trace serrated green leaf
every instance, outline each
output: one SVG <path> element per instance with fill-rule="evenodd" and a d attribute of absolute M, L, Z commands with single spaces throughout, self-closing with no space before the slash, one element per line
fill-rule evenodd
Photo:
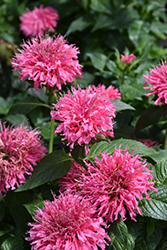
<path fill-rule="evenodd" d="M 25 183 L 18 188 L 15 192 L 25 191 L 26 190 L 34 188 L 53 180 L 59 178 L 63 176 L 70 170 L 72 163 L 71 164 L 72 158 L 65 154 L 65 152 L 61 150 L 57 150 L 48 155 L 41 160 L 34 169 L 34 170 L 31 177 L 25 181 L 27 182 Z"/>
<path fill-rule="evenodd" d="M 116 111 L 129 110 L 135 110 L 135 108 L 130 105 L 125 103 L 126 102 L 123 102 L 118 99 L 117 99 L 112 102 L 115 103 L 116 103 Z"/>
<path fill-rule="evenodd" d="M 102 141 L 92 146 L 90 150 L 89 155 L 85 159 L 94 157 L 94 155 L 99 155 L 100 153 L 101 152 L 112 153 L 116 146 L 117 149 L 121 146 L 122 149 L 127 147 L 128 152 L 130 153 L 134 150 L 133 154 L 139 154 L 142 156 L 148 156 L 152 155 L 156 152 L 153 148 L 149 148 L 142 143 L 134 140 L 123 139 L 120 139 L 109 142 L 103 141 Z"/>
<path fill-rule="evenodd" d="M 99 70 L 101 71 L 103 70 L 106 63 L 107 58 L 104 54 L 96 52 L 94 53 L 89 53 L 85 54 L 89 57 L 90 57 L 91 60 L 94 67 Z"/>
<path fill-rule="evenodd" d="M 128 229 L 125 223 L 121 221 L 119 221 L 116 226 L 116 230 L 115 228 L 114 232 L 109 232 L 109 235 L 111 239 L 110 246 L 111 246 L 116 250 L 120 249 L 121 250 L 133 250 L 135 245 L 135 240 L 133 236 L 128 232 Z"/>
<path fill-rule="evenodd" d="M 147 200 L 143 200 L 140 205 L 140 207 L 142 211 L 142 216 L 147 216 L 155 219 L 162 220 L 167 220 L 167 186 L 160 184 L 155 184 L 154 187 L 159 190 L 157 194 L 154 190 L 148 191 L 150 197 L 151 198 Z"/>
<path fill-rule="evenodd" d="M 156 167 L 156 180 L 160 183 L 167 186 L 167 159 L 165 159 L 161 160 L 161 161 L 157 163 L 155 169 Z"/>

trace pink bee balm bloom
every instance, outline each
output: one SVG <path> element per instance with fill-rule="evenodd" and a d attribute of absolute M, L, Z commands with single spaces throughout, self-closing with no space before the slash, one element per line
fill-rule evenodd
<path fill-rule="evenodd" d="M 58 103 L 54 105 L 57 111 L 51 111 L 51 118 L 61 122 L 55 131 L 55 133 L 60 133 L 64 136 L 63 140 L 67 139 L 68 145 L 71 144 L 71 148 L 73 148 L 75 143 L 80 145 L 84 144 L 88 144 L 93 137 L 96 141 L 96 135 L 103 134 L 104 136 L 108 136 L 113 137 L 113 119 L 115 116 L 115 112 L 116 112 L 115 108 L 106 95 L 102 95 L 98 92 L 93 92 L 91 87 L 84 89 L 79 89 L 81 88 L 76 89 L 72 87 L 71 89 L 72 91 L 60 98 Z"/>
<path fill-rule="evenodd" d="M 161 105 L 165 103 L 166 105 L 167 103 L 167 64 L 166 62 L 162 62 L 162 66 L 161 64 L 160 67 L 156 67 L 152 69 L 150 69 L 150 74 L 152 75 L 143 75 L 146 80 L 144 83 L 145 84 L 150 84 L 153 86 L 144 87 L 144 89 L 149 89 L 154 91 L 151 92 L 146 94 L 146 96 L 154 95 L 155 94 L 157 96 L 155 101 L 154 104 L 157 105 L 161 102 L 163 103 Z"/>
<path fill-rule="evenodd" d="M 63 250 L 98 250 L 97 246 L 104 250 L 107 243 L 105 240 L 106 239 L 110 241 L 109 237 L 101 226 L 106 226 L 103 221 L 102 217 L 94 218 L 95 209 L 90 203 L 78 195 L 72 195 L 68 193 L 67 195 L 61 194 L 57 200 L 54 195 L 54 201 L 50 202 L 48 201 L 44 202 L 45 208 L 36 210 L 35 221 L 37 221 L 28 225 L 32 227 L 29 231 L 30 237 L 26 239 L 31 242 L 32 249 L 37 250 L 54 250 L 58 249 Z"/>
<path fill-rule="evenodd" d="M 20 24 L 20 28 L 24 35 L 28 37 L 31 36 L 40 36 L 45 34 L 43 33 L 49 29 L 53 32 L 56 31 L 53 29 L 57 26 L 57 22 L 55 21 L 59 20 L 59 16 L 57 12 L 51 7 L 46 7 L 44 8 L 41 4 L 39 8 L 36 7 L 35 6 L 33 11 L 30 11 L 28 8 L 26 11 L 20 18 L 21 23 Z"/>
<path fill-rule="evenodd" d="M 34 88 L 38 91 L 38 87 L 42 88 L 44 84 L 47 88 L 56 86 L 60 91 L 62 83 L 66 85 L 66 82 L 72 82 L 75 77 L 81 77 L 82 73 L 81 71 L 82 67 L 79 63 L 77 54 L 79 53 L 78 49 L 72 45 L 68 45 L 64 39 L 63 36 L 59 35 L 55 39 L 50 37 L 40 38 L 39 40 L 35 38 L 22 45 L 23 50 L 20 50 L 20 53 L 15 55 L 12 61 L 12 64 L 15 70 L 15 71 L 20 70 L 20 79 L 22 80 L 28 77 L 28 79 L 34 81 Z"/>
<path fill-rule="evenodd" d="M 98 85 L 97 87 L 93 85 L 92 86 L 93 91 L 98 92 L 105 95 L 110 99 L 112 100 L 121 99 L 121 94 L 117 88 L 115 90 L 114 88 L 111 84 L 106 90 L 106 86 L 104 85 Z"/>
<path fill-rule="evenodd" d="M 127 64 L 131 63 L 134 58 L 135 60 L 136 56 L 133 54 L 128 55 L 128 53 L 125 53 L 125 56 L 121 54 L 121 61 Z"/>
<path fill-rule="evenodd" d="M 154 183 L 148 180 L 153 179 L 153 174 L 151 174 L 152 171 L 148 169 L 148 164 L 145 164 L 146 160 L 142 161 L 138 155 L 133 156 L 127 152 L 127 149 L 115 149 L 112 156 L 106 153 L 101 153 L 101 161 L 95 156 L 94 164 L 85 162 L 88 168 L 89 174 L 82 174 L 82 178 L 80 182 L 78 177 L 76 180 L 79 184 L 81 190 L 81 194 L 88 199 L 97 207 L 97 211 L 99 215 L 103 217 L 108 221 L 112 222 L 118 219 L 118 213 L 121 217 L 121 220 L 126 220 L 126 208 L 129 212 L 131 219 L 135 220 L 136 213 L 135 209 L 139 214 L 143 214 L 141 210 L 138 206 L 138 202 L 137 199 L 142 200 L 143 198 L 143 193 L 148 200 L 150 196 L 147 194 L 147 190 L 153 190 L 156 192 L 158 191 L 153 187 Z"/>
<path fill-rule="evenodd" d="M 40 131 L 30 130 L 24 126 L 20 127 L 15 127 L 17 128 L 11 127 L 10 129 L 5 127 L 3 129 L 0 123 L 0 130 L 1 128 L 0 135 L 0 197 L 3 191 L 5 194 L 9 189 L 13 190 L 20 185 L 18 183 L 25 183 L 25 174 L 30 175 L 33 170 L 33 168 L 37 163 L 44 155 L 47 150 L 42 144 L 39 137 Z"/>
<path fill-rule="evenodd" d="M 69 192 L 74 194 L 76 193 L 80 190 L 80 186 L 79 183 L 82 182 L 83 178 L 82 179 L 82 174 L 89 175 L 89 173 L 84 167 L 77 163 L 78 162 L 73 161 L 71 169 L 66 175 L 66 176 L 61 177 L 57 182 L 60 183 L 60 191 L 62 192 L 67 190 L 68 189 L 71 191 Z M 77 181 L 75 180 L 79 180 L 79 182 Z"/>

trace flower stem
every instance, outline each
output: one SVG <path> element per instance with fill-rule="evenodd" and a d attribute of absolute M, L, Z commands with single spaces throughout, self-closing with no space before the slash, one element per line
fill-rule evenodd
<path fill-rule="evenodd" d="M 122 72 L 121 83 L 122 86 L 124 83 L 124 69 Z"/>
<path fill-rule="evenodd" d="M 51 130 L 49 144 L 49 153 L 52 153 L 53 149 L 54 132 L 55 126 L 55 121 L 53 120 L 51 120 Z M 54 90 L 51 88 L 49 90 L 49 102 L 51 106 L 55 100 Z M 56 101 L 57 103 L 57 100 Z"/>
<path fill-rule="evenodd" d="M 54 135 L 55 121 L 53 120 L 51 120 L 51 131 L 49 143 L 49 153 L 52 153 L 53 149 L 53 143 Z"/>

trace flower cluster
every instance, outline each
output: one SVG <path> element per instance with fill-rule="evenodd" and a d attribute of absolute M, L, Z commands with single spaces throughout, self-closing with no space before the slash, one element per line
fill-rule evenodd
<path fill-rule="evenodd" d="M 38 91 L 39 86 L 41 89 L 44 85 L 48 89 L 52 87 L 56 86 L 58 90 L 62 90 L 61 89 L 62 82 L 64 85 L 67 82 L 73 83 L 74 78 L 83 76 L 81 71 L 82 67 L 79 63 L 77 54 L 79 53 L 79 49 L 72 45 L 68 45 L 62 35 L 60 35 L 55 38 L 47 37 L 34 38 L 26 43 L 22 44 L 22 50 L 18 51 L 21 53 L 16 54 L 12 61 L 13 66 L 15 71 L 20 70 L 20 79 L 23 80 L 28 77 L 28 79 L 34 81 L 34 88 Z"/>
<path fill-rule="evenodd" d="M 57 22 L 55 21 L 59 20 L 59 16 L 57 12 L 51 7 L 48 7 L 50 6 L 44 8 L 41 4 L 39 8 L 36 7 L 35 6 L 33 11 L 30 11 L 28 8 L 25 13 L 24 12 L 20 18 L 21 23 L 20 24 L 20 28 L 24 35 L 28 37 L 33 36 L 41 36 L 45 34 L 43 33 L 49 29 L 53 32 L 54 32 L 54 28 L 57 26 Z"/>
<path fill-rule="evenodd" d="M 148 164 L 145 164 L 146 160 L 142 161 L 138 155 L 132 156 L 133 151 L 130 155 L 127 150 L 119 149 L 115 149 L 112 156 L 106 153 L 101 153 L 101 160 L 95 156 L 93 163 L 85 162 L 88 169 L 88 171 L 81 172 L 79 167 L 78 170 L 78 174 L 75 173 L 77 172 L 76 168 L 72 168 L 68 174 L 68 176 L 61 178 L 62 185 L 62 189 L 74 192 L 76 186 L 78 191 L 83 197 L 86 197 L 90 202 L 96 206 L 98 214 L 103 217 L 108 221 L 112 222 L 118 219 L 118 215 L 120 214 L 122 220 L 126 220 L 126 208 L 129 212 L 131 219 L 135 220 L 136 213 L 135 210 L 140 214 L 142 214 L 142 210 L 138 207 L 138 203 L 137 199 L 142 200 L 144 194 L 146 199 L 149 199 L 149 195 L 147 194 L 147 190 L 151 190 L 158 191 L 153 187 L 154 183 L 149 181 L 153 179 L 153 175 L 148 168 Z M 71 181 L 69 177 L 76 178 Z M 76 185 L 74 184 L 76 181 Z"/>
<path fill-rule="evenodd" d="M 154 104 L 157 105 L 161 102 L 162 102 L 162 104 L 167 104 L 167 64 L 166 62 L 162 62 L 162 66 L 161 64 L 160 67 L 156 67 L 152 69 L 150 69 L 150 75 L 143 75 L 146 80 L 144 83 L 145 84 L 150 84 L 153 86 L 148 86 L 143 88 L 146 89 L 152 90 L 152 92 L 147 93 L 146 96 L 155 95 L 156 97 L 156 102 L 155 100 Z"/>
<path fill-rule="evenodd" d="M 43 157 L 47 149 L 43 146 L 39 136 L 40 132 L 35 130 L 31 130 L 24 126 L 20 127 L 11 127 L 10 129 L 4 125 L 3 129 L 2 124 L 0 124 L 0 130 L 1 128 L 0 135 L 0 197 L 3 191 L 5 194 L 10 188 L 13 190 L 20 185 L 18 183 L 25 183 L 25 174 L 30 175 L 33 170 L 33 166 L 35 166 L 39 160 Z"/>
<path fill-rule="evenodd" d="M 51 202 L 45 201 L 43 209 L 37 209 L 35 217 L 36 222 L 28 224 L 32 227 L 29 231 L 30 236 L 27 240 L 31 241 L 32 249 L 37 250 L 55 249 L 68 250 L 97 250 L 97 246 L 104 250 L 107 243 L 106 240 L 110 241 L 109 237 L 105 231 L 106 230 L 100 226 L 106 226 L 101 217 L 95 217 L 95 208 L 86 200 L 82 197 L 78 195 L 71 195 L 70 193 L 66 194 L 60 194 L 57 200 L 54 195 L 54 200 Z"/>
<path fill-rule="evenodd" d="M 80 145 L 84 144 L 88 144 L 92 138 L 96 140 L 96 136 L 100 134 L 107 136 L 114 137 L 113 130 L 113 118 L 115 118 L 115 112 L 116 112 L 115 108 L 109 99 L 107 95 L 101 95 L 101 91 L 93 91 L 91 87 L 86 89 L 82 89 L 80 88 L 76 89 L 72 87 L 70 91 L 62 97 L 60 98 L 58 103 L 54 104 L 56 111 L 51 111 L 51 118 L 61 122 L 55 131 L 55 133 L 62 133 L 64 137 L 63 139 L 68 141 L 68 145 L 71 144 L 71 148 L 73 148 L 75 143 Z"/>

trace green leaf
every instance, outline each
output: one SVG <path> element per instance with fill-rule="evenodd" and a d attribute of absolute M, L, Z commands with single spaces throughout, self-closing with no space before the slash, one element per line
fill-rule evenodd
<path fill-rule="evenodd" d="M 36 107 L 38 106 L 42 106 L 47 108 L 51 108 L 46 104 L 44 104 L 38 101 L 39 100 L 35 97 L 26 97 L 28 98 L 23 99 L 25 100 L 19 101 L 13 104 L 11 108 L 10 108 L 8 113 L 7 115 L 21 114 L 26 114 L 28 113 Z"/>
<path fill-rule="evenodd" d="M 22 124 L 26 125 L 30 125 L 28 121 L 26 116 L 22 114 L 16 114 L 14 115 L 10 115 L 5 118 L 6 120 L 12 124 L 19 124 L 19 125 L 21 124 L 24 125 Z"/>
<path fill-rule="evenodd" d="M 150 154 L 149 156 L 156 162 L 159 162 L 163 160 L 167 160 L 167 150 L 160 149 L 160 151 L 155 151 L 155 152 Z"/>
<path fill-rule="evenodd" d="M 134 249 L 135 244 L 135 240 L 133 236 L 128 232 L 128 229 L 125 223 L 121 221 L 117 223 L 116 228 L 114 231 L 114 232 L 109 233 L 111 240 L 110 246 L 112 246 L 114 250 L 119 250 L 117 249 L 124 250 L 130 250 Z M 111 229 L 109 230 L 112 230 L 112 226 Z"/>
<path fill-rule="evenodd" d="M 0 237 L 5 234 L 13 230 L 15 228 L 10 224 L 8 224 L 0 222 Z"/>
<path fill-rule="evenodd" d="M 66 36 L 68 36 L 68 35 L 77 31 L 81 31 L 83 30 L 92 24 L 93 23 L 89 21 L 82 16 L 72 22 L 69 27 L 66 33 Z"/>
<path fill-rule="evenodd" d="M 28 229 L 28 225 L 27 224 L 30 220 L 31 222 L 31 217 L 24 206 L 22 205 L 28 202 L 30 202 L 31 199 L 32 201 L 32 196 L 31 194 L 27 192 L 28 193 L 21 192 L 23 193 L 16 193 L 12 191 L 8 191 L 5 197 L 5 201 L 8 207 L 11 216 L 14 221 L 17 232 L 24 237 L 25 237 L 25 233 Z"/>
<path fill-rule="evenodd" d="M 90 8 L 94 10 L 94 11 L 107 13 L 110 14 L 112 13 L 111 8 L 110 1 L 108 0 L 91 0 L 91 3 Z"/>
<path fill-rule="evenodd" d="M 113 153 L 113 151 L 115 148 L 116 147 L 117 149 L 121 146 L 122 149 L 127 147 L 128 152 L 130 153 L 134 150 L 133 154 L 140 154 L 140 156 L 150 156 L 150 155 L 155 153 L 156 152 L 153 148 L 149 148 L 142 143 L 134 140 L 123 139 L 119 139 L 110 142 L 102 141 L 92 146 L 90 150 L 89 155 L 85 158 L 88 159 L 94 157 L 94 155 L 98 155 L 101 153 L 99 152 Z"/>
<path fill-rule="evenodd" d="M 141 115 L 137 122 L 135 130 L 135 134 L 136 133 L 140 130 L 150 125 L 155 124 L 160 121 L 166 120 L 167 118 L 167 107 L 165 106 L 162 107 L 158 106 L 151 106 L 145 110 Z"/>
<path fill-rule="evenodd" d="M 126 102 L 123 102 L 118 99 L 117 99 L 112 102 L 115 103 L 116 103 L 116 111 L 129 110 L 135 110 L 135 108 L 130 105 L 125 103 Z"/>
<path fill-rule="evenodd" d="M 114 61 L 110 60 L 108 61 L 107 61 L 106 65 L 110 71 L 117 75 L 118 75 L 122 74 L 121 70 L 120 70 Z"/>
<path fill-rule="evenodd" d="M 146 226 L 145 222 L 143 222 L 139 221 L 138 223 L 137 221 L 138 231 L 138 236 L 136 240 L 135 249 L 136 250 L 155 250 L 157 246 L 162 238 L 162 229 L 156 227 L 153 233 L 148 237 L 147 238 L 146 230 Z"/>
<path fill-rule="evenodd" d="M 156 36 L 162 39 L 166 39 L 166 35 L 164 34 L 167 34 L 167 27 L 165 23 L 161 22 L 153 21 L 155 22 L 152 22 L 150 29 Z"/>
<path fill-rule="evenodd" d="M 5 240 L 2 244 L 1 246 L 1 250 L 14 250 L 23 249 L 23 239 L 19 236 L 15 236 L 17 237 L 10 237 Z"/>
<path fill-rule="evenodd" d="M 71 164 L 72 158 L 65 154 L 65 152 L 61 150 L 57 150 L 48 155 L 41 160 L 34 169 L 34 170 L 31 177 L 22 185 L 14 192 L 18 192 L 23 191 L 37 187 L 50 181 L 54 180 L 63 176 L 70 170 L 72 163 Z"/>
<path fill-rule="evenodd" d="M 43 201 L 44 203 L 44 201 L 41 195 L 38 195 L 38 199 L 34 200 L 31 202 L 27 204 L 24 204 L 25 207 L 29 213 L 32 217 L 34 220 L 34 215 L 36 214 L 36 210 L 39 208 L 41 208 L 41 210 L 44 206 Z"/>
<path fill-rule="evenodd" d="M 142 211 L 142 216 L 147 216 L 155 219 L 162 220 L 167 220 L 167 186 L 160 184 L 155 184 L 154 187 L 159 190 L 158 191 L 156 194 L 156 192 L 152 190 L 148 191 L 150 198 L 151 199 L 146 200 L 142 200 L 141 204 L 139 205 Z"/>
<path fill-rule="evenodd" d="M 160 183 L 167 186 L 167 159 L 162 159 L 164 160 L 162 160 L 156 164 L 156 168 L 155 166 L 156 172 L 156 180 Z M 167 158 L 167 156 L 165 157 Z"/>
<path fill-rule="evenodd" d="M 128 83 L 124 82 L 124 84 L 119 87 L 120 91 L 124 97 L 125 96 L 127 97 L 125 98 L 132 99 L 137 98 L 142 96 L 146 93 L 145 92 L 143 89 L 143 84 L 138 84 L 135 79 L 128 79 Z"/>
<path fill-rule="evenodd" d="M 8 105 L 6 101 L 3 97 L 0 97 L 0 114 L 6 114 L 8 111 Z"/>
<path fill-rule="evenodd" d="M 101 71 L 103 70 L 106 63 L 107 58 L 104 54 L 96 52 L 94 53 L 89 53 L 85 54 L 89 57 L 90 57 L 90 58 L 92 62 L 94 67 L 99 70 Z"/>

